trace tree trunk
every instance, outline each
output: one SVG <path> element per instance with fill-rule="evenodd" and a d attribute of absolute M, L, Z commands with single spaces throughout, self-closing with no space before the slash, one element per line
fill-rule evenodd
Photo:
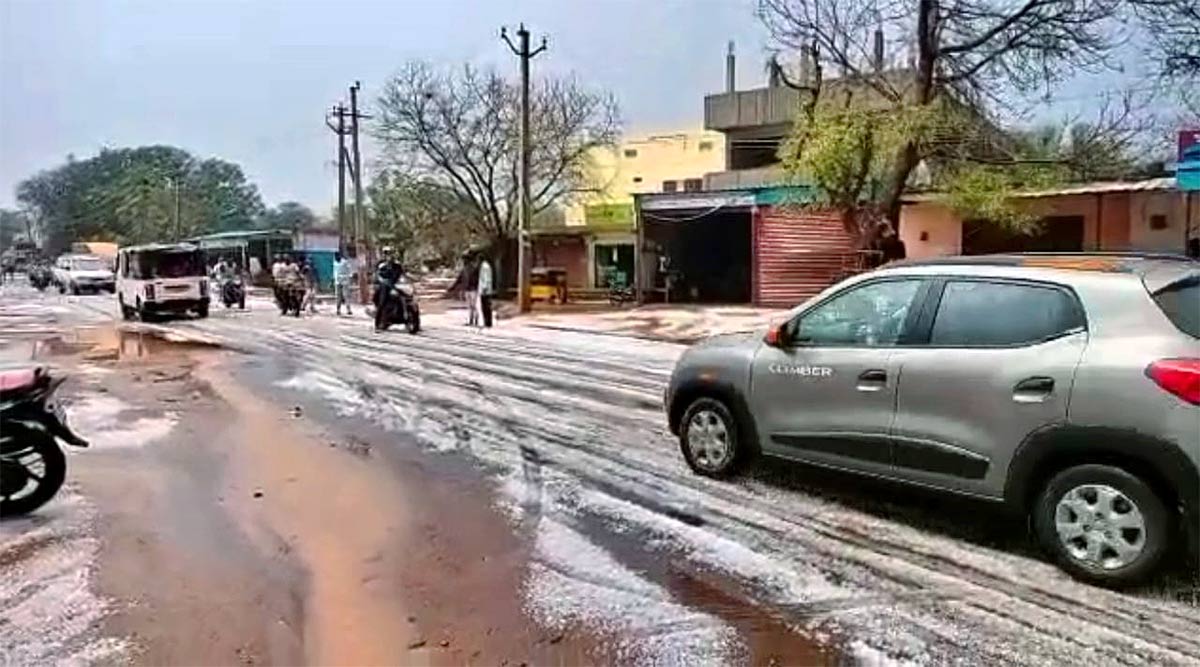
<path fill-rule="evenodd" d="M 917 37 L 918 54 L 912 103 L 918 107 L 928 106 L 935 97 L 933 81 L 939 46 L 937 18 L 939 9 L 937 0 L 920 0 L 918 10 Z M 910 140 L 899 149 L 892 168 L 882 202 L 883 214 L 898 234 L 903 195 L 906 190 L 908 178 L 921 159 L 915 140 Z"/>

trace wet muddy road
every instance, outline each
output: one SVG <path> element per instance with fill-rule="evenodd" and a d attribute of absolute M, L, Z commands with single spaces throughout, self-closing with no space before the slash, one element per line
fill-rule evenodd
<path fill-rule="evenodd" d="M 140 484 L 152 490 L 186 476 L 193 490 L 163 492 L 183 507 L 195 507 L 201 538 L 154 531 L 164 544 L 215 568 L 205 550 L 239 553 L 235 575 L 260 586 L 259 594 L 231 583 L 228 626 L 245 616 L 246 662 L 446 663 L 807 664 L 1190 664 L 1200 660 L 1200 619 L 1194 582 L 1171 578 L 1151 589 L 1123 595 L 1074 583 L 1033 553 L 1015 525 L 988 508 L 808 470 L 767 468 L 734 483 L 701 479 L 689 473 L 664 425 L 661 392 L 681 347 L 616 337 L 527 328 L 511 323 L 481 335 L 436 318 L 422 335 L 374 334 L 365 319 L 281 318 L 264 303 L 245 313 L 217 311 L 208 320 L 132 326 L 127 329 L 236 352 L 188 351 L 184 395 L 203 398 L 146 411 L 145 420 L 175 414 L 172 433 L 193 444 L 155 455 L 163 476 Z M 163 642 L 131 633 L 156 624 L 117 608 L 131 593 L 103 577 L 84 586 L 115 601 L 94 615 L 100 632 L 81 631 L 67 645 L 81 651 L 127 650 L 149 662 L 187 662 L 184 655 L 146 653 Z M 45 338 L 37 313 L 50 310 L 64 321 L 102 323 L 113 316 L 109 300 L 4 295 L 0 310 L 34 340 Z M 104 518 L 116 500 L 83 474 L 77 489 L 46 509 L 54 521 L 90 512 Z M 177 521 L 183 510 L 161 509 L 150 497 L 128 503 L 130 525 L 139 512 Z M 7 525 L 0 555 L 12 552 L 33 528 Z M 102 526 L 79 529 L 102 545 L 109 530 Z M 3 589 L 0 604 L 11 613 L 15 591 Z M 201 570 L 200 581 L 221 579 L 221 572 Z M 187 581 L 179 568 L 156 574 Z M 128 453 L 105 452 L 118 467 Z"/>

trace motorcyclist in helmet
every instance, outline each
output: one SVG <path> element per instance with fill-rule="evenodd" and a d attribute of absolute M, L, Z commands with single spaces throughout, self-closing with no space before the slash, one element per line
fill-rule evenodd
<path fill-rule="evenodd" d="M 381 259 L 376 267 L 373 301 L 375 308 L 374 324 L 376 331 L 381 331 L 383 321 L 385 300 L 390 293 L 391 289 L 404 273 L 402 266 L 396 258 L 394 249 L 390 246 L 384 246 L 381 251 Z"/>

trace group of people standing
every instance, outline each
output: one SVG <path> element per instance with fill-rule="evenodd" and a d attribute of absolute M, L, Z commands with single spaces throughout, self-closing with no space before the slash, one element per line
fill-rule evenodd
<path fill-rule="evenodd" d="M 463 266 L 451 290 L 462 294 L 468 310 L 467 326 L 478 327 L 493 327 L 493 300 L 495 289 L 495 277 L 492 265 L 480 250 L 471 250 L 463 254 Z"/>

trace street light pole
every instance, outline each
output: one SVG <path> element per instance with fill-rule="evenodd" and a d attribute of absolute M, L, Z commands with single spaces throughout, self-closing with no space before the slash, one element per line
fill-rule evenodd
<path fill-rule="evenodd" d="M 520 60 L 521 92 L 519 175 L 519 219 L 518 242 L 518 298 L 519 312 L 526 313 L 531 310 L 530 287 L 530 242 L 529 235 L 531 211 L 529 157 L 530 153 L 529 138 L 530 94 L 529 61 L 547 48 L 545 37 L 540 47 L 530 52 L 529 43 L 530 32 L 521 23 L 517 32 L 519 45 L 514 45 L 507 35 L 506 29 L 501 28 L 501 37 Z"/>

